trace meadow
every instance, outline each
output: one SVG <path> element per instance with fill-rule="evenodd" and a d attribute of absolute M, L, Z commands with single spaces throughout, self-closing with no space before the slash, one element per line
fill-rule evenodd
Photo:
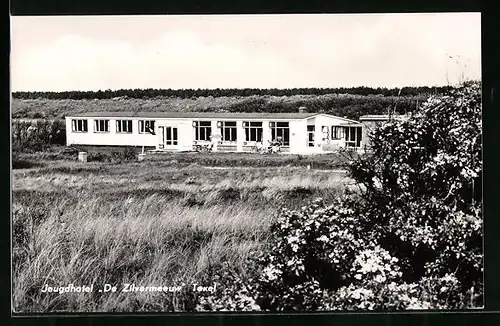
<path fill-rule="evenodd" d="M 199 297 L 210 293 L 192 291 L 192 283 L 212 285 L 212 269 L 225 261 L 243 280 L 247 269 L 246 258 L 257 254 L 266 245 L 269 235 L 269 225 L 280 207 L 299 208 L 318 196 L 330 201 L 351 187 L 350 181 L 331 157 L 306 158 L 286 156 L 259 156 L 255 154 L 196 154 L 183 153 L 150 155 L 142 162 L 121 160 L 78 162 L 74 153 L 66 154 L 60 148 L 59 152 L 18 153 L 13 171 L 13 303 L 15 312 L 42 312 L 65 311 L 90 312 L 129 311 L 193 311 Z M 96 291 L 107 283 L 120 287 L 125 283 L 147 286 L 183 286 L 181 291 L 171 293 L 163 292 L 152 293 L 144 292 L 125 293 L 121 291 L 105 293 Z M 77 285 L 94 285 L 93 293 L 41 293 L 42 286 L 66 286 L 71 283 Z"/>

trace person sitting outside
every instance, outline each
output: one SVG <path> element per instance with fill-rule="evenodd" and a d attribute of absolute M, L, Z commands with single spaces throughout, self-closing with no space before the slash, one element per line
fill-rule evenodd
<path fill-rule="evenodd" d="M 270 143 L 270 148 L 272 153 L 277 153 L 281 151 L 281 147 L 283 143 L 281 137 L 277 137 L 276 139 L 271 142 Z"/>

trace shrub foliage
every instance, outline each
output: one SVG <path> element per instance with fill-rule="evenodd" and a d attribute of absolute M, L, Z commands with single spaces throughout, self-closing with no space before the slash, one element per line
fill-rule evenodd
<path fill-rule="evenodd" d="M 64 145 L 66 140 L 65 137 L 65 125 L 64 121 L 56 120 L 50 120 L 39 119 L 35 120 L 12 120 L 12 142 L 13 150 L 28 151 L 39 151 L 47 148 L 53 145 Z"/>
<path fill-rule="evenodd" d="M 282 209 L 271 227 L 271 238 L 269 244 L 249 266 L 255 266 L 255 271 L 245 284 L 239 281 L 226 284 L 224 292 L 220 297 L 207 300 L 198 308 L 206 310 L 261 310 L 274 311 L 319 310 L 453 309 L 479 307 L 483 305 L 483 256 L 482 239 L 483 233 L 481 180 L 482 176 L 481 137 L 481 110 L 480 83 L 471 82 L 456 88 L 444 96 L 429 98 L 412 117 L 403 121 L 391 121 L 372 132 L 372 150 L 370 154 L 354 159 L 349 166 L 351 176 L 360 186 L 361 192 L 349 194 L 330 204 L 320 198 L 298 211 Z M 228 275 L 228 267 L 219 269 L 218 275 Z"/>

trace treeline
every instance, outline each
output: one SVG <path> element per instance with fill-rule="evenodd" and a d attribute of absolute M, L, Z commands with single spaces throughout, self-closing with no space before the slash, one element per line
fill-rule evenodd
<path fill-rule="evenodd" d="M 255 95 L 260 96 L 282 96 L 305 95 L 315 95 L 338 94 L 393 96 L 401 95 L 408 96 L 414 96 L 424 94 L 440 94 L 451 90 L 452 86 L 442 86 L 440 87 L 417 87 L 389 88 L 352 87 L 350 88 L 313 88 L 265 89 L 252 88 L 238 89 L 135 89 L 84 91 L 44 92 L 27 92 L 21 91 L 12 93 L 13 98 L 22 99 L 35 99 L 39 98 L 52 99 L 73 99 L 77 100 L 90 99 L 111 99 L 117 97 L 122 97 L 143 99 L 161 97 L 189 98 L 196 97 L 243 97 Z"/>
<path fill-rule="evenodd" d="M 164 99 L 125 99 L 116 101 L 107 99 L 92 101 L 50 100 L 22 100 L 16 99 L 12 101 L 12 118 L 19 119 L 61 119 L 74 113 L 100 111 L 109 111 L 114 112 L 138 110 L 153 112 L 189 111 L 202 112 L 297 112 L 300 106 L 306 107 L 309 112 L 325 113 L 355 119 L 368 114 L 386 114 L 390 111 L 402 114 L 412 112 L 427 99 L 428 95 L 422 94 L 415 96 L 384 96 L 370 95 L 366 96 L 348 95 L 332 95 L 308 96 L 274 97 L 267 98 L 254 96 L 239 98 L 234 97 L 206 99 L 178 99 L 174 98 Z"/>
<path fill-rule="evenodd" d="M 265 112 L 269 113 L 288 112 L 297 112 L 298 107 L 302 106 L 307 108 L 308 112 L 325 113 L 357 120 L 360 116 L 374 114 L 387 114 L 390 110 L 392 113 L 405 114 L 415 111 L 419 105 L 428 98 L 424 95 L 417 96 L 393 97 L 379 97 L 373 96 L 356 97 L 352 96 L 340 97 L 335 97 L 323 96 L 315 98 L 308 98 L 291 101 L 267 101 L 262 98 L 249 98 L 239 102 L 220 107 L 214 106 L 207 108 L 207 111 L 251 112 Z"/>

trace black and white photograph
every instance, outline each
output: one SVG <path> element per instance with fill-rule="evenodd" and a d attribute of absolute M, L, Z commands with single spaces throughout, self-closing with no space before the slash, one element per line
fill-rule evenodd
<path fill-rule="evenodd" d="M 456 12 L 452 13 L 135 15 L 11 16 L 10 88 L 11 92 L 11 312 L 23 314 L 72 313 L 237 313 L 484 310 L 481 55 L 481 13 Z"/>

